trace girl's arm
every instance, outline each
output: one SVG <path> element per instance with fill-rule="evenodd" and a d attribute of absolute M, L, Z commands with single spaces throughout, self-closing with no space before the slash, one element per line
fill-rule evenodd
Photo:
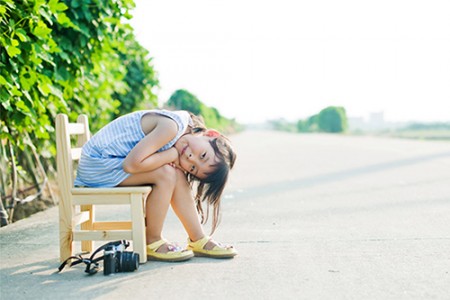
<path fill-rule="evenodd" d="M 128 154 L 123 163 L 123 167 L 124 171 L 131 174 L 152 171 L 164 165 L 178 160 L 178 152 L 174 147 L 162 152 L 156 153 L 156 151 L 166 144 L 176 136 L 178 128 L 176 123 L 172 120 L 166 117 L 153 115 L 147 119 L 143 127 L 144 132 L 148 131 L 149 132 Z"/>

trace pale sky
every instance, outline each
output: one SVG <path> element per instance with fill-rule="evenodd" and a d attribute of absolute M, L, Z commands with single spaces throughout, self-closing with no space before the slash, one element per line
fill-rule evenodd
<path fill-rule="evenodd" d="M 183 88 L 191 92 L 207 105 L 216 107 L 223 115 L 245 123 L 281 118 L 292 120 L 302 119 L 317 113 L 327 106 L 344 106 L 349 117 L 367 117 L 372 112 L 384 112 L 386 121 L 450 121 L 450 1 L 379 0 L 375 1 L 355 0 L 264 1 L 234 0 L 221 1 L 217 0 L 135 0 L 136 5 L 131 22 L 138 40 L 149 52 L 161 83 L 157 93 L 161 103 L 165 102 L 175 90 Z"/>

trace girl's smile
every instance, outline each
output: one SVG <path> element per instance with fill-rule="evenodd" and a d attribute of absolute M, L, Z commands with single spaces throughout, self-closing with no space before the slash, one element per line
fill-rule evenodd
<path fill-rule="evenodd" d="M 180 156 L 184 156 L 183 155 L 185 152 L 188 146 L 187 144 L 184 148 L 183 146 L 183 149 L 181 151 Z"/>
<path fill-rule="evenodd" d="M 214 171 L 215 159 L 215 153 L 213 148 L 210 143 L 211 138 L 203 135 L 185 135 L 178 140 L 175 146 L 179 153 L 179 164 L 181 168 L 200 179 L 207 177 L 208 174 Z"/>

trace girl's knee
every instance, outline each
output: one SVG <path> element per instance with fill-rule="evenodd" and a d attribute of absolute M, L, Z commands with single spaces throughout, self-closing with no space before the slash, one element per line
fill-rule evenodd
<path fill-rule="evenodd" d="M 187 189 L 191 190 L 191 187 L 189 183 L 185 173 L 182 171 L 178 169 L 176 169 L 176 189 Z"/>
<path fill-rule="evenodd" d="M 175 174 L 177 181 L 177 182 L 186 183 L 184 182 L 188 183 L 186 175 L 183 171 L 179 169 L 175 169 L 175 173 L 177 174 Z"/>
<path fill-rule="evenodd" d="M 177 180 L 177 169 L 169 165 L 165 165 L 152 171 L 135 174 L 132 174 L 121 183 L 120 182 L 119 186 L 133 186 L 147 184 L 158 185 L 156 186 L 162 185 L 166 188 L 174 188 Z"/>
<path fill-rule="evenodd" d="M 175 185 L 177 180 L 177 170 L 173 167 L 169 165 L 164 165 L 156 170 L 156 180 L 155 184 L 164 184 Z"/>

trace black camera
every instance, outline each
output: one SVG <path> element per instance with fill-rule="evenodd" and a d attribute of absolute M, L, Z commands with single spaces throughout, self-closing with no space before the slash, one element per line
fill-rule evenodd
<path fill-rule="evenodd" d="M 140 254 L 124 250 L 131 244 L 125 240 L 120 240 L 118 241 L 110 242 L 96 249 L 89 258 L 83 258 L 81 254 L 67 258 L 58 268 L 58 272 L 61 272 L 68 263 L 70 267 L 82 263 L 86 264 L 85 272 L 91 275 L 96 274 L 99 268 L 99 263 L 102 259 L 104 262 L 104 275 L 108 275 L 120 272 L 132 272 L 138 269 L 139 265 L 139 255 Z M 96 255 L 104 249 L 104 255 L 100 257 L 95 258 Z"/>
<path fill-rule="evenodd" d="M 104 275 L 109 275 L 114 273 L 125 272 L 132 272 L 138 269 L 139 265 L 139 254 L 125 250 L 128 245 L 126 241 L 120 241 L 120 243 L 111 243 L 107 245 L 104 249 Z"/>

